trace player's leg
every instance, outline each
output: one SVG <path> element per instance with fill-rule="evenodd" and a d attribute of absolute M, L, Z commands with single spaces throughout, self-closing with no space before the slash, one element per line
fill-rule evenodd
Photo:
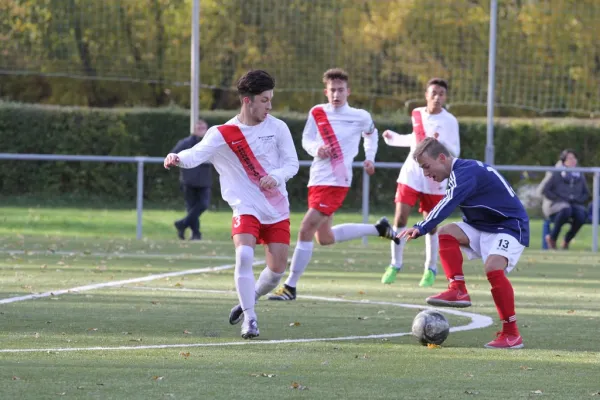
<path fill-rule="evenodd" d="M 428 287 L 433 286 L 437 273 L 437 266 L 439 247 L 439 240 L 437 231 L 437 227 L 425 236 L 425 259 L 423 276 L 419 284 L 422 287 Z M 430 213 L 444 196 L 443 195 L 427 194 L 421 194 L 420 201 L 420 206 L 419 210 L 422 214 L 424 219 L 426 219 Z"/>
<path fill-rule="evenodd" d="M 479 232 L 465 223 L 452 223 L 442 226 L 439 230 L 439 253 L 443 269 L 449 282 L 448 289 L 434 296 L 429 297 L 425 300 L 429 305 L 451 307 L 467 307 L 471 305 L 470 297 L 467 291 L 464 279 L 463 268 L 463 256 L 460 248 L 464 249 L 471 258 L 481 257 L 479 246 Z"/>
<path fill-rule="evenodd" d="M 235 248 L 236 258 L 234 278 L 239 301 L 239 305 L 245 317 L 245 321 L 241 333 L 243 338 L 250 338 L 258 336 L 257 319 L 254 307 L 255 305 L 255 280 L 253 272 L 254 250 L 259 234 L 260 224 L 255 217 L 246 215 L 233 217 L 232 228 L 232 236 Z M 235 307 L 230 314 L 230 323 L 232 323 L 232 314 Z"/>
<path fill-rule="evenodd" d="M 487 278 L 490 283 L 492 296 L 497 309 L 498 314 L 502 322 L 502 329 L 498 334 L 497 338 L 484 346 L 488 348 L 523 348 L 523 342 L 518 329 L 516 320 L 514 290 L 511 283 L 507 277 L 507 273 L 511 271 L 515 266 L 524 248 L 514 237 L 506 234 L 496 234 L 484 233 L 481 242 L 482 252 Z"/>
<path fill-rule="evenodd" d="M 393 230 L 397 233 L 401 233 L 407 226 L 409 214 L 416 203 L 418 196 L 418 192 L 406 185 L 398 184 L 395 199 L 396 208 L 395 211 Z M 398 270 L 399 272 L 403 265 L 403 252 L 406 241 L 403 239 L 397 243 L 392 241 L 390 245 L 391 251 L 391 260 L 382 278 L 382 283 L 387 284 L 395 282 Z"/>
<path fill-rule="evenodd" d="M 398 234 L 394 231 L 387 218 L 383 217 L 374 224 L 356 223 L 349 223 L 336 225 L 331 227 L 333 238 L 326 244 L 331 244 L 336 243 L 358 239 L 367 236 L 377 236 L 388 239 L 399 245 L 400 241 L 396 236 Z"/>
<path fill-rule="evenodd" d="M 302 221 L 298 235 L 296 246 L 294 250 L 290 267 L 290 273 L 284 284 L 267 299 L 271 300 L 282 300 L 284 301 L 296 299 L 296 288 L 298 281 L 304 272 L 311 259 L 313 250 L 313 238 L 321 225 L 328 222 L 330 217 L 313 208 L 309 208 Z"/>

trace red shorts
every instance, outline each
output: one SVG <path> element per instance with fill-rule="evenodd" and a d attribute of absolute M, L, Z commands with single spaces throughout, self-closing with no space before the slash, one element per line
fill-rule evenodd
<path fill-rule="evenodd" d="M 256 239 L 258 244 L 282 243 L 289 245 L 290 243 L 290 219 L 283 220 L 273 224 L 261 224 L 255 216 L 251 215 L 241 215 L 232 218 L 232 236 L 238 234 L 252 234 Z"/>
<path fill-rule="evenodd" d="M 413 207 L 419 199 L 419 212 L 430 212 L 444 197 L 444 195 L 426 194 L 415 190 L 409 186 L 399 183 L 398 182 L 395 198 L 395 202 L 409 205 Z"/>
<path fill-rule="evenodd" d="M 328 216 L 332 215 L 334 213 L 341 207 L 349 189 L 349 187 L 332 186 L 310 186 L 308 189 L 308 207 L 316 210 Z"/>

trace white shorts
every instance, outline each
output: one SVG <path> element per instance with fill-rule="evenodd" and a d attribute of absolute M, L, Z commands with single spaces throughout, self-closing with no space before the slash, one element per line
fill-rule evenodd
<path fill-rule="evenodd" d="M 499 255 L 504 257 L 508 260 L 508 264 L 505 270 L 507 274 L 515 267 L 525 247 L 517 239 L 510 235 L 505 233 L 493 233 L 480 231 L 465 222 L 457 222 L 456 224 L 466 235 L 469 238 L 470 246 L 461 246 L 461 248 L 467 256 L 469 260 L 480 258 L 485 262 L 489 255 Z"/>

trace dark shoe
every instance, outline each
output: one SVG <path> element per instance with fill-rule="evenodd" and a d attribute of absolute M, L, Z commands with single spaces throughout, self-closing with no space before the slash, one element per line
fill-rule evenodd
<path fill-rule="evenodd" d="M 198 240 L 202 240 L 202 234 L 200 233 L 193 233 L 190 239 L 191 240 L 193 241 Z"/>
<path fill-rule="evenodd" d="M 394 241 L 395 244 L 400 244 L 400 239 L 396 237 L 396 232 L 392 228 L 392 227 L 386 217 L 382 217 L 375 225 L 380 237 L 382 237 Z"/>
<path fill-rule="evenodd" d="M 242 308 L 240 304 L 238 304 L 231 309 L 229 317 L 229 322 L 232 326 L 233 325 L 237 324 L 243 320 L 244 314 Z"/>
<path fill-rule="evenodd" d="M 185 240 L 185 231 L 186 227 L 182 221 L 176 221 L 175 220 L 174 225 L 177 230 L 177 235 L 180 240 Z"/>

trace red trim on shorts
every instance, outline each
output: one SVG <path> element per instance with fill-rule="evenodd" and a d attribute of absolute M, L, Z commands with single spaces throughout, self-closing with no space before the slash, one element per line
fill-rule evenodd
<path fill-rule="evenodd" d="M 240 215 L 232 218 L 232 237 L 237 234 L 250 234 L 256 238 L 258 244 L 280 243 L 289 245 L 291 236 L 290 231 L 290 220 L 286 219 L 273 224 L 261 224 L 259 220 L 253 215 Z"/>
<path fill-rule="evenodd" d="M 431 212 L 440 201 L 445 197 L 444 195 L 428 194 L 420 192 L 405 184 L 398 183 L 395 198 L 395 202 L 409 205 L 410 207 L 414 207 L 418 199 L 419 201 L 419 212 Z"/>
<path fill-rule="evenodd" d="M 308 189 L 308 207 L 316 210 L 328 216 L 332 215 L 334 213 L 341 207 L 349 189 L 348 187 L 332 186 L 310 186 Z"/>

